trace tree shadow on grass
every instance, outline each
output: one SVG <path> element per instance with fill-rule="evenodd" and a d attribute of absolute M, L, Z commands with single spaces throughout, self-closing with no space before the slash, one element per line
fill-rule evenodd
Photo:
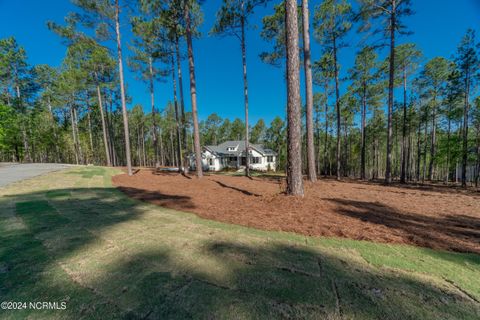
<path fill-rule="evenodd" d="M 216 271 L 201 266 L 179 265 L 183 258 L 172 250 L 164 250 L 141 252 L 122 264 L 113 260 L 109 273 L 127 275 L 138 280 L 131 289 L 121 290 L 122 283 L 113 284 L 112 279 L 107 279 L 107 283 L 96 283 L 99 288 L 111 283 L 110 291 L 121 292 L 116 300 L 122 305 L 129 305 L 128 317 L 147 319 L 420 319 L 459 318 L 474 319 L 480 315 L 479 303 L 464 293 L 449 286 L 435 286 L 428 282 L 428 277 L 422 278 L 369 267 L 347 254 L 343 256 L 307 248 L 279 243 L 250 245 L 227 241 L 212 240 L 204 242 L 198 260 L 208 260 L 215 263 Z M 142 270 L 143 276 L 139 279 L 133 275 L 132 266 L 148 265 L 150 270 Z"/>
<path fill-rule="evenodd" d="M 187 210 L 195 208 L 195 206 L 191 200 L 191 198 L 187 196 L 181 196 L 169 194 L 161 193 L 158 191 L 149 191 L 144 189 L 140 189 L 129 187 L 119 186 L 116 188 L 132 198 L 137 200 L 150 202 L 161 206 L 172 207 L 177 208 L 181 210 Z"/>
<path fill-rule="evenodd" d="M 0 259 L 6 272 L 0 273 L 0 296 L 2 301 L 30 301 L 67 302 L 67 310 L 34 310 L 30 309 L 6 311 L 5 316 L 15 318 L 26 318 L 31 315 L 39 318 L 60 317 L 73 319 L 79 317 L 113 318 L 121 314 L 113 304 L 108 303 L 108 298 L 96 295 L 91 288 L 85 287 L 70 277 L 63 266 L 62 261 L 91 245 L 103 241 L 97 236 L 101 231 L 111 226 L 138 218 L 143 213 L 132 206 L 134 201 L 123 197 L 114 189 L 102 188 L 94 189 L 71 188 L 9 196 L 5 196 L 1 201 L 0 206 L 13 202 L 15 215 L 1 212 L 0 235 Z M 123 210 L 128 207 L 133 210 Z"/>
<path fill-rule="evenodd" d="M 143 204 L 125 197 L 114 188 L 83 189 L 78 188 L 55 190 L 9 197 L 7 201 L 16 203 L 16 216 L 0 214 L 0 260 L 3 264 L 0 273 L 0 296 L 2 301 L 67 301 L 67 310 L 32 310 L 10 311 L 4 316 L 15 318 L 37 317 L 41 318 L 134 319 L 402 319 L 477 318 L 480 314 L 478 303 L 446 283 L 435 286 L 428 279 L 373 267 L 349 250 L 330 250 L 289 244 L 285 242 L 255 240 L 249 243 L 235 239 L 236 235 L 215 236 L 212 228 L 202 227 L 192 242 L 183 244 L 177 239 L 192 239 L 192 230 L 179 228 L 168 236 L 166 228 L 148 229 L 149 223 L 137 225 L 146 212 Z M 124 243 L 115 243 L 105 234 L 121 227 L 129 234 Z"/>
<path fill-rule="evenodd" d="M 461 252 L 467 252 L 480 253 L 480 220 L 473 217 L 469 217 L 464 215 L 451 215 L 444 217 L 423 216 L 399 210 L 390 206 L 376 202 L 359 201 L 337 198 L 332 198 L 327 200 L 338 205 L 336 212 L 365 222 L 383 225 L 390 229 L 399 231 L 398 235 L 402 236 L 406 241 L 414 243 L 423 247 L 446 249 Z"/>

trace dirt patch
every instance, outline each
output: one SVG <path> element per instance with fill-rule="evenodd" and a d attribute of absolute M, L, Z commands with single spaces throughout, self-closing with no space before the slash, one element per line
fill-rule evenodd
<path fill-rule="evenodd" d="M 132 177 L 124 174 L 113 177 L 113 184 L 132 197 L 166 207 L 195 213 L 204 218 L 268 230 L 287 231 L 313 236 L 330 236 L 390 243 L 401 243 L 455 251 L 480 253 L 480 194 L 476 192 L 469 192 L 437 186 L 433 187 L 394 186 L 388 187 L 376 184 L 357 182 L 339 182 L 332 180 L 320 180 L 315 184 L 305 183 L 305 195 L 303 199 L 285 196 L 283 192 L 285 183 L 283 179 L 267 178 L 252 178 L 212 175 L 199 179 L 182 176 L 176 173 L 155 173 L 149 170 L 141 170 Z"/>

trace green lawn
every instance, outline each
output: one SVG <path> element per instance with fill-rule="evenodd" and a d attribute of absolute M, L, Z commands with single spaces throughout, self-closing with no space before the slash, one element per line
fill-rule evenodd
<path fill-rule="evenodd" d="M 341 239 L 313 238 L 287 233 L 267 232 L 200 219 L 191 214 L 179 212 L 131 200 L 111 186 L 110 177 L 120 171 L 90 167 L 49 174 L 0 189 L 0 301 L 67 301 L 67 310 L 42 310 L 0 311 L 0 319 L 48 318 L 57 319 L 107 319 L 116 318 L 141 319 L 374 319 L 480 319 L 480 255 L 436 251 L 408 246 L 379 244 Z"/>

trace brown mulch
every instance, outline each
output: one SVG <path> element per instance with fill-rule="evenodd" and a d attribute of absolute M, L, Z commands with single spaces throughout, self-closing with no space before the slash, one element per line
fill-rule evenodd
<path fill-rule="evenodd" d="M 279 178 L 252 178 L 212 175 L 200 179 L 182 176 L 177 173 L 155 173 L 150 170 L 141 170 L 132 177 L 124 174 L 113 177 L 113 184 L 131 197 L 174 209 L 192 212 L 203 218 L 268 230 L 287 231 L 312 236 L 329 236 L 390 243 L 410 244 L 438 249 L 480 253 L 480 193 L 473 191 L 467 191 L 441 186 L 384 186 L 380 184 L 353 181 L 343 182 L 332 180 L 320 180 L 316 183 L 305 183 L 305 198 L 296 198 L 284 195 L 285 181 Z"/>

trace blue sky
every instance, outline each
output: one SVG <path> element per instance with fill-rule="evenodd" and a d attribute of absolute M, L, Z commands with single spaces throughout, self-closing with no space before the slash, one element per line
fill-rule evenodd
<path fill-rule="evenodd" d="M 222 1 L 207 0 L 203 8 L 205 21 L 201 29 L 203 33 L 202 37 L 194 41 L 196 65 L 199 117 L 204 120 L 210 113 L 216 112 L 222 117 L 243 117 L 243 98 L 242 69 L 239 43 L 236 38 L 223 38 L 207 36 L 213 24 L 216 11 Z M 59 37 L 48 30 L 45 22 L 50 20 L 63 24 L 63 16 L 76 8 L 67 0 L 0 0 L 0 38 L 14 36 L 21 45 L 26 48 L 30 64 L 39 64 L 44 63 L 56 66 L 60 65 L 66 50 Z M 479 39 L 480 13 L 480 0 L 411 0 L 416 14 L 406 19 L 405 22 L 414 34 L 408 37 L 400 38 L 398 43 L 415 42 L 423 52 L 427 60 L 436 56 L 451 57 L 467 28 L 475 28 Z M 286 93 L 282 70 L 260 62 L 258 54 L 270 47 L 259 37 L 262 16 L 273 13 L 272 6 L 280 1 L 273 1 L 268 7 L 258 9 L 250 21 L 252 26 L 247 32 L 247 58 L 249 77 L 250 115 L 252 124 L 261 117 L 268 122 L 278 115 L 283 117 L 285 113 Z M 145 110 L 149 110 L 149 99 L 146 85 L 134 79 L 133 75 L 127 68 L 126 77 L 129 95 L 134 99 L 132 105 L 139 103 L 143 105 Z M 340 61 L 344 73 L 353 63 L 360 36 L 352 32 L 345 40 L 350 46 L 341 50 Z M 156 104 L 162 109 L 172 97 L 172 85 L 169 77 L 166 82 L 156 84 Z M 190 109 L 189 89 L 187 64 L 184 60 L 183 67 L 187 110 Z M 321 53 L 321 47 L 313 41 L 312 46 L 312 59 L 318 59 Z M 123 27 L 125 35 L 123 39 L 125 51 L 130 38 L 126 22 Z M 311 9 L 319 4 L 320 0 L 309 1 Z"/>

